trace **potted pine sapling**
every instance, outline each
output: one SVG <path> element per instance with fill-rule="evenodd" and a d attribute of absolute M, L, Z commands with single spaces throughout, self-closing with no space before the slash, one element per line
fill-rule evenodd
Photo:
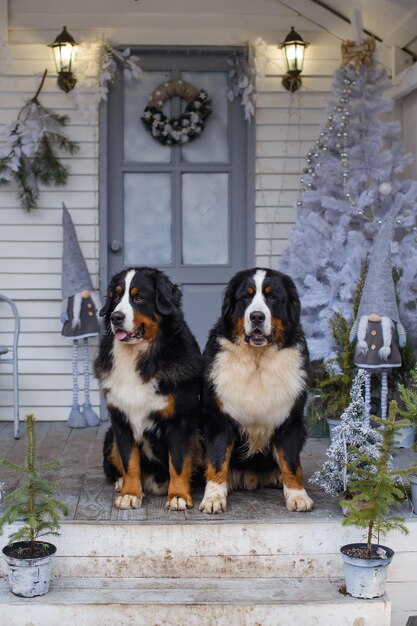
<path fill-rule="evenodd" d="M 378 445 L 381 441 L 381 436 L 378 430 L 372 427 L 369 416 L 367 414 L 363 394 L 363 389 L 365 382 L 365 374 L 364 370 L 359 370 L 353 381 L 350 392 L 350 402 L 343 412 L 339 421 L 339 425 L 335 427 L 331 442 L 326 452 L 326 459 L 322 467 L 311 476 L 310 482 L 316 485 L 332 496 L 342 496 L 346 499 L 350 499 L 350 472 L 348 468 L 358 457 L 358 451 L 365 452 L 374 460 L 380 455 Z"/>
<path fill-rule="evenodd" d="M 3 554 L 8 566 L 9 580 L 12 593 L 24 597 L 31 597 L 46 594 L 49 588 L 52 557 L 57 548 L 51 543 L 39 540 L 40 537 L 59 534 L 60 514 L 68 515 L 68 507 L 53 496 L 54 492 L 59 488 L 58 484 L 49 480 L 40 478 L 40 474 L 62 467 L 58 460 L 36 466 L 35 417 L 30 413 L 26 418 L 27 451 L 24 465 L 20 466 L 4 458 L 0 463 L 11 470 L 23 474 L 22 484 L 4 498 L 5 509 L 0 518 L 0 533 L 2 534 L 5 524 L 23 523 L 16 532 L 10 534 L 8 543 L 3 549 Z"/>
<path fill-rule="evenodd" d="M 350 484 L 352 498 L 343 500 L 341 504 L 346 507 L 348 513 L 342 525 L 352 525 L 366 530 L 366 542 L 348 544 L 341 547 L 341 554 L 344 562 L 346 589 L 351 596 L 362 598 L 372 598 L 382 596 L 385 592 L 385 584 L 389 565 L 395 552 L 389 547 L 380 545 L 380 537 L 392 530 L 399 530 L 404 533 L 408 533 L 403 516 L 394 512 L 400 507 L 404 494 L 401 486 L 402 478 L 417 470 L 416 466 L 405 469 L 397 469 L 392 467 L 392 455 L 396 430 L 407 425 L 407 420 L 396 420 L 397 406 L 396 401 L 391 401 L 388 418 L 372 417 L 380 425 L 382 439 L 379 445 L 379 454 L 377 459 L 358 449 L 356 459 L 347 467 L 351 475 Z M 376 538 L 376 543 L 371 542 Z"/>
<path fill-rule="evenodd" d="M 399 412 L 402 417 L 407 419 L 412 423 L 413 429 L 413 436 L 417 422 L 417 366 L 415 366 L 411 372 L 411 380 L 408 386 L 401 384 L 398 385 L 401 400 L 405 408 L 400 408 Z M 417 472 L 413 473 L 410 473 L 410 482 L 413 511 L 417 516 Z M 413 443 L 416 450 L 417 448 L 417 443 Z"/>

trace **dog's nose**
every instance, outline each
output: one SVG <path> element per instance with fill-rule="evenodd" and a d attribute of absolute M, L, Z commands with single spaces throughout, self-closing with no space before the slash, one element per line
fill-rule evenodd
<path fill-rule="evenodd" d="M 125 318 L 125 314 L 123 312 L 119 311 L 114 311 L 111 315 L 110 319 L 114 324 L 119 325 L 123 322 Z"/>
<path fill-rule="evenodd" d="M 266 317 L 264 313 L 261 311 L 252 311 L 250 314 L 250 321 L 254 324 L 260 325 L 264 322 Z"/>

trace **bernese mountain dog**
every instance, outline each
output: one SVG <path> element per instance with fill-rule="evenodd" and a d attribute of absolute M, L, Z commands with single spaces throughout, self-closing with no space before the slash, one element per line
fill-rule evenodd
<path fill-rule="evenodd" d="M 181 292 L 162 271 L 152 268 L 136 267 L 126 269 L 115 275 L 108 286 L 106 302 L 99 315 L 105 316 L 105 329 L 95 363 L 95 372 L 100 381 L 111 417 L 111 426 L 106 435 L 104 445 L 104 470 L 107 477 L 114 482 L 116 491 L 115 506 L 121 509 L 137 508 L 141 506 L 143 491 L 159 495 L 167 493 L 167 507 L 174 510 L 182 510 L 193 506 L 190 484 L 199 447 L 198 425 L 202 362 L 198 344 L 185 322 L 181 308 Z"/>
<path fill-rule="evenodd" d="M 216 513 L 226 510 L 228 490 L 243 489 L 282 485 L 287 508 L 291 511 L 310 511 L 314 504 L 304 488 L 299 456 L 306 438 L 303 416 L 306 394 L 309 363 L 308 351 L 300 321 L 300 303 L 294 283 L 288 275 L 269 269 L 255 268 L 238 272 L 231 280 L 226 289 L 220 318 L 211 331 L 203 355 L 203 405 L 205 428 L 206 466 L 206 487 L 200 510 L 206 513 Z"/>

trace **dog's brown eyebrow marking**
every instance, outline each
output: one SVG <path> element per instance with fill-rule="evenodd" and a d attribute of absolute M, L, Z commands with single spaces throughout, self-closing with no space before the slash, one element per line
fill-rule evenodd
<path fill-rule="evenodd" d="M 272 292 L 272 288 L 271 286 L 266 286 L 268 287 L 265 287 L 264 291 L 267 295 L 268 294 Z"/>
<path fill-rule="evenodd" d="M 120 285 L 116 287 L 115 290 L 118 294 L 121 294 L 123 291 L 123 289 Z"/>
<path fill-rule="evenodd" d="M 254 295 L 255 291 L 254 288 L 250 287 L 248 287 L 247 290 L 247 294 L 251 296 Z"/>
<path fill-rule="evenodd" d="M 130 295 L 133 296 L 137 295 L 138 293 L 138 289 L 135 287 L 133 287 L 130 291 Z"/>

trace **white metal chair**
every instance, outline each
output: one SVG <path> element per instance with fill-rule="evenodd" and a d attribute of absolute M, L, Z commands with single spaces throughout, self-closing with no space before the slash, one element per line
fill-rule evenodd
<path fill-rule="evenodd" d="M 19 439 L 19 396 L 18 373 L 18 344 L 20 329 L 20 317 L 16 306 L 13 300 L 2 294 L 0 294 L 0 303 L 4 302 L 10 306 L 11 308 L 14 320 L 13 341 L 12 346 L 0 346 L 0 365 L 4 363 L 12 365 L 13 373 L 13 407 L 14 429 L 14 435 L 15 439 Z"/>

